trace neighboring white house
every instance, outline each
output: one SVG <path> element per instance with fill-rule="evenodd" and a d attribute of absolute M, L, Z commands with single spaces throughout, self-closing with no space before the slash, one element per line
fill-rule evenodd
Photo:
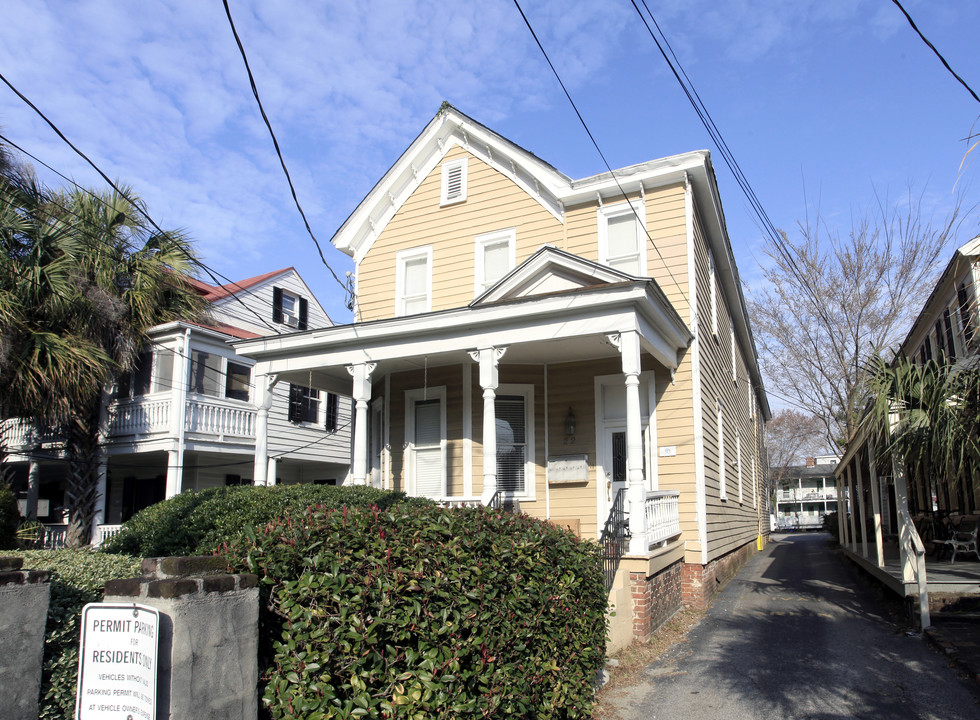
<path fill-rule="evenodd" d="M 103 482 L 96 542 L 142 508 L 185 490 L 252 483 L 258 418 L 266 414 L 268 422 L 267 444 L 260 449 L 268 458 L 267 483 L 306 483 L 342 484 L 350 469 L 350 399 L 310 388 L 311 383 L 280 383 L 273 389 L 268 407 L 257 407 L 252 367 L 255 361 L 238 355 L 228 342 L 332 326 L 332 322 L 296 270 L 290 267 L 219 287 L 194 281 L 195 289 L 211 302 L 211 325 L 175 321 L 151 329 L 149 346 L 139 357 L 133 372 L 120 380 L 104 410 L 104 438 L 100 469 Z M 26 515 L 31 477 L 37 482 L 37 519 L 52 527 L 67 524 L 64 503 L 66 469 L 58 433 L 39 439 L 24 422 L 8 421 L 8 449 L 22 511 Z"/>
<path fill-rule="evenodd" d="M 807 459 L 807 465 L 773 469 L 773 473 L 779 477 L 775 490 L 777 530 L 817 530 L 823 528 L 823 519 L 826 514 L 837 510 L 837 493 L 834 472 L 839 456 L 830 455 Z"/>

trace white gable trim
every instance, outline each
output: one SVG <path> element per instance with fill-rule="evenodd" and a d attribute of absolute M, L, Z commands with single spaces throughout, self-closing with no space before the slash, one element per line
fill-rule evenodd
<path fill-rule="evenodd" d="M 570 186 L 570 179 L 529 153 L 452 108 L 447 108 L 436 116 L 370 192 L 332 238 L 332 244 L 359 263 L 403 204 L 455 146 L 459 146 L 509 178 L 560 222 L 564 223 L 564 210 L 560 197 L 561 192 Z"/>

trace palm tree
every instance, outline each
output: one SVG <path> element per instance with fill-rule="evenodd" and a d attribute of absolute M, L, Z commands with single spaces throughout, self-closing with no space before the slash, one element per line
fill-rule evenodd
<path fill-rule="evenodd" d="M 131 368 L 151 326 L 177 319 L 196 320 L 205 314 L 205 302 L 185 281 L 199 266 L 187 237 L 179 232 L 160 232 L 146 220 L 139 201 L 127 190 L 95 194 L 82 190 L 51 194 L 29 176 L 0 181 L 0 240 L 3 244 L 0 271 L 0 384 L 4 388 L 3 417 L 25 417 L 42 426 L 63 425 L 67 428 L 66 451 L 70 469 L 65 501 L 70 515 L 69 544 L 87 543 L 98 497 L 98 449 L 100 406 L 109 382 Z"/>

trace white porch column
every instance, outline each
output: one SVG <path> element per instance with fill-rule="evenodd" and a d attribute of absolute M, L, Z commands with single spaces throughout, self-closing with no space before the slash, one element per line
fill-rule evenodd
<path fill-rule="evenodd" d="M 175 379 L 171 393 L 170 424 L 170 435 L 173 440 L 174 448 L 168 452 L 168 464 L 165 497 L 169 498 L 181 493 L 182 486 L 187 405 L 187 399 L 190 382 L 190 329 L 186 329 L 184 335 L 177 339 L 174 350 L 172 377 Z"/>
<path fill-rule="evenodd" d="M 104 452 L 99 452 L 97 475 L 97 489 L 92 526 L 92 534 L 90 542 L 93 545 L 97 544 L 99 539 L 99 527 L 105 523 L 106 497 L 107 491 L 107 472 L 108 460 Z"/>
<path fill-rule="evenodd" d="M 32 455 L 29 462 L 28 481 L 28 489 L 26 503 L 26 518 L 30 520 L 37 520 L 39 495 L 40 475 L 41 465 Z M 39 446 L 32 446 L 31 453 L 36 452 Z"/>
<path fill-rule="evenodd" d="M 268 456 L 268 435 L 269 413 L 273 400 L 273 389 L 278 380 L 277 376 L 265 374 L 255 374 L 255 385 L 257 412 L 255 434 L 255 451 L 253 471 L 253 485 L 263 486 L 268 484 L 268 473 L 270 460 Z"/>
<path fill-rule="evenodd" d="M 871 488 L 875 536 L 876 558 L 878 567 L 884 567 L 882 517 L 880 493 L 880 488 L 877 474 L 875 446 L 872 441 L 868 443 L 867 450 L 869 473 L 869 481 Z"/>
<path fill-rule="evenodd" d="M 911 550 L 913 545 L 910 534 L 915 531 L 905 519 L 909 517 L 908 509 L 907 485 L 904 470 L 904 464 L 896 454 L 892 453 L 893 476 L 894 480 L 900 541 L 899 543 L 900 555 L 903 571 L 903 581 L 907 583 L 915 582 L 916 568 L 916 560 Z"/>
<path fill-rule="evenodd" d="M 498 363 L 506 352 L 506 348 L 488 347 L 469 352 L 472 359 L 479 364 L 480 373 L 479 378 L 484 400 L 483 413 L 483 489 L 481 495 L 481 503 L 486 506 L 490 503 L 497 491 L 497 458 L 496 435 L 495 396 L 499 383 Z"/>
<path fill-rule="evenodd" d="M 835 485 L 836 501 L 838 512 L 838 536 L 841 547 L 846 546 L 847 542 L 845 516 L 845 508 L 842 477 L 835 475 Z"/>
<path fill-rule="evenodd" d="M 353 389 L 352 394 L 355 406 L 353 442 L 352 475 L 353 485 L 366 485 L 369 448 L 368 443 L 369 414 L 368 412 L 371 395 L 371 375 L 376 367 L 376 363 L 368 363 L 346 366 L 353 379 Z"/>
<path fill-rule="evenodd" d="M 850 548 L 853 552 L 857 553 L 857 541 L 856 520 L 857 508 L 855 507 L 853 487 L 853 480 L 851 466 L 849 462 L 846 469 L 847 471 L 848 502 L 850 510 L 850 531 L 849 542 Z"/>
<path fill-rule="evenodd" d="M 643 454 L 640 395 L 641 350 L 639 332 L 629 331 L 618 334 L 618 343 L 614 338 L 610 338 L 620 349 L 626 389 L 627 490 L 627 498 L 629 503 L 630 555 L 646 555 L 649 551 L 646 517 L 646 488 L 643 469 Z"/>
<path fill-rule="evenodd" d="M 863 557 L 868 558 L 867 515 L 864 494 L 863 474 L 861 464 L 860 453 L 855 453 L 853 461 L 857 478 L 858 505 L 860 512 L 860 532 L 862 551 Z"/>

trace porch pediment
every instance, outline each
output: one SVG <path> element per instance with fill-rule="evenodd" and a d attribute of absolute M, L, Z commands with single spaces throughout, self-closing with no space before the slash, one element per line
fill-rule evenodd
<path fill-rule="evenodd" d="M 546 245 L 473 301 L 469 307 L 477 307 L 488 304 L 559 292 L 564 292 L 638 280 L 637 278 L 561 250 L 553 246 Z"/>

